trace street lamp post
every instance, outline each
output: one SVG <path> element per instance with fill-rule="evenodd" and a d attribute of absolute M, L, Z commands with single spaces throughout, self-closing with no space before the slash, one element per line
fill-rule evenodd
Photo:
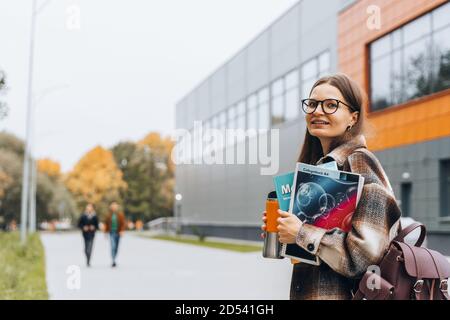
<path fill-rule="evenodd" d="M 32 113 L 32 121 L 30 125 L 31 129 L 30 139 L 31 151 L 30 164 L 31 162 L 31 181 L 29 198 L 30 210 L 29 232 L 31 233 L 36 231 L 36 221 L 37 223 L 36 206 L 37 174 L 37 169 L 36 142 L 37 138 L 36 127 L 35 114 L 37 107 L 43 98 L 56 91 L 70 87 L 68 84 L 60 84 L 47 88 L 41 92 L 39 96 L 33 99 L 32 106 L 33 104 Z"/>
<path fill-rule="evenodd" d="M 179 193 L 178 193 L 175 195 L 176 204 L 175 209 L 175 220 L 176 230 L 176 234 L 179 234 L 181 230 L 180 231 L 181 206 L 182 195 Z"/>
<path fill-rule="evenodd" d="M 33 0 L 32 5 L 31 19 L 30 36 L 30 43 L 28 72 L 27 105 L 26 128 L 26 136 L 23 165 L 22 189 L 21 198 L 21 222 L 20 224 L 21 228 L 20 233 L 21 243 L 24 244 L 26 240 L 27 223 L 29 211 L 29 195 L 30 163 L 31 143 L 33 108 L 33 93 L 32 95 L 33 83 L 34 57 L 35 41 L 35 34 L 36 18 L 38 14 L 49 2 L 49 0 L 46 1 L 37 9 L 37 0 Z"/>

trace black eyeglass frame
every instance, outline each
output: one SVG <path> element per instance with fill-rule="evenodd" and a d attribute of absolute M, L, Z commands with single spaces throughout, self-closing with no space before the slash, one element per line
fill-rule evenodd
<path fill-rule="evenodd" d="M 326 114 L 334 114 L 339 108 L 340 104 L 342 104 L 346 106 L 353 112 L 357 111 L 356 109 L 351 106 L 338 99 L 328 98 L 330 99 L 319 100 L 313 99 L 307 98 L 309 99 L 302 99 L 301 101 L 302 105 L 301 105 L 303 112 L 307 114 L 311 114 L 314 113 L 319 105 L 320 104 L 322 108 L 322 111 Z M 323 104 L 325 101 L 329 101 L 330 100 L 335 101 L 337 105 L 336 109 L 332 112 L 330 113 L 326 112 L 323 106 Z M 305 101 L 307 101 L 310 100 L 317 102 L 317 105 L 312 112 L 306 112 L 304 106 L 305 108 Z"/>

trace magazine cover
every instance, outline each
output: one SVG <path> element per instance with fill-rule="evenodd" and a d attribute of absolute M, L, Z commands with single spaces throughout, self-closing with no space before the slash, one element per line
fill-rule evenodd
<path fill-rule="evenodd" d="M 290 205 L 291 196 L 291 192 L 295 176 L 295 172 L 296 171 L 276 176 L 273 179 L 278 202 L 279 204 L 279 208 L 284 211 L 289 211 Z M 338 170 L 336 161 L 332 161 L 317 166 L 324 168 L 332 170 Z"/>
<path fill-rule="evenodd" d="M 339 228 L 345 232 L 349 231 L 351 227 L 351 220 L 353 213 L 356 208 L 362 188 L 364 183 L 364 179 L 361 175 L 353 173 L 328 169 L 302 163 L 297 163 L 297 168 L 295 172 L 294 181 L 291 192 L 290 212 L 294 214 L 303 222 L 326 229 Z M 282 255 L 316 265 L 320 263 L 319 259 L 301 248 L 295 244 L 283 245 Z"/>

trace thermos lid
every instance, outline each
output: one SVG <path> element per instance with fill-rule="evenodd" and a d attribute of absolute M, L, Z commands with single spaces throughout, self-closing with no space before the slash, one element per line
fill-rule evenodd
<path fill-rule="evenodd" d="M 272 191 L 268 194 L 267 198 L 270 199 L 277 199 L 277 196 L 276 191 Z"/>

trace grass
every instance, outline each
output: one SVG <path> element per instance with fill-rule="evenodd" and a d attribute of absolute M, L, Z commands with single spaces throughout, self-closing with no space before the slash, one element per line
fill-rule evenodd
<path fill-rule="evenodd" d="M 143 236 L 145 237 L 154 239 L 170 241 L 187 244 L 200 246 L 218 249 L 234 251 L 239 252 L 257 252 L 262 250 L 262 246 L 253 245 L 245 244 L 231 243 L 205 240 L 201 241 L 197 239 L 191 239 L 173 236 L 168 236 L 161 235 L 157 236 Z"/>
<path fill-rule="evenodd" d="M 48 295 L 45 278 L 45 259 L 43 246 L 37 233 L 28 236 L 26 246 L 21 246 L 20 241 L 19 232 L 14 232 L 8 233 L 0 232 L 0 300 L 41 300 L 48 299 Z"/>

